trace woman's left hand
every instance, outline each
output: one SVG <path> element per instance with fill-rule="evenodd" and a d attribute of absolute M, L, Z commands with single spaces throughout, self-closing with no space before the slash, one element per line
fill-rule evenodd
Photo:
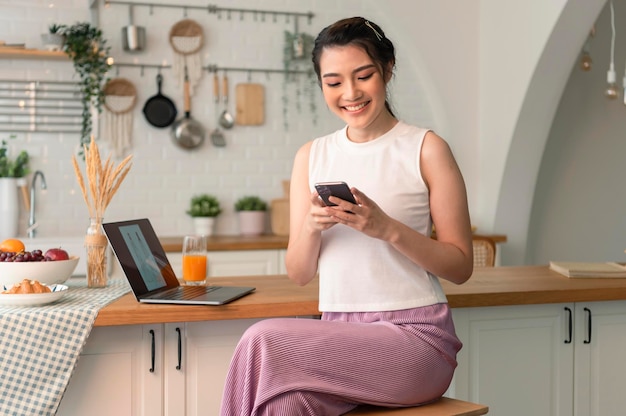
<path fill-rule="evenodd" d="M 391 221 L 391 219 L 376 203 L 356 188 L 352 187 L 351 190 L 358 204 L 353 204 L 335 197 L 330 197 L 332 202 L 338 205 L 325 208 L 330 216 L 338 223 L 344 224 L 373 238 L 384 239 L 385 233 Z"/>

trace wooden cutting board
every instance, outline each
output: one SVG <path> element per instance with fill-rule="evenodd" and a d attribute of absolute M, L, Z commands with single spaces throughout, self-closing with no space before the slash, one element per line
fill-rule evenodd
<path fill-rule="evenodd" d="M 273 234 L 281 236 L 289 236 L 289 199 L 284 198 L 282 199 L 275 199 L 271 201 L 271 229 Z"/>
<path fill-rule="evenodd" d="M 253 83 L 243 83 L 236 85 L 235 89 L 236 99 L 236 124 L 241 125 L 260 125 L 264 124 L 264 85 Z"/>

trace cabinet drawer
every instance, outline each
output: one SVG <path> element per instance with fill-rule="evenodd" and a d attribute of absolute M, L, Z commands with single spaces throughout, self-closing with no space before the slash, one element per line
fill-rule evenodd
<path fill-rule="evenodd" d="M 261 275 L 280 274 L 280 269 L 279 265 L 280 259 L 279 250 L 241 250 L 239 251 L 210 251 L 208 254 L 208 273 L 209 277 L 227 276 L 240 276 Z M 173 253 L 169 252 L 167 256 L 177 276 L 182 278 L 182 253 Z"/>

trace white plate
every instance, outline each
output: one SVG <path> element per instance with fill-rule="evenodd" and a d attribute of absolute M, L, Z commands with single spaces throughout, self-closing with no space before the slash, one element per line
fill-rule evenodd
<path fill-rule="evenodd" d="M 26 294 L 0 294 L 0 305 L 27 306 L 43 305 L 57 301 L 68 292 L 68 286 L 60 284 L 54 284 L 49 286 L 52 292 L 48 293 Z"/>

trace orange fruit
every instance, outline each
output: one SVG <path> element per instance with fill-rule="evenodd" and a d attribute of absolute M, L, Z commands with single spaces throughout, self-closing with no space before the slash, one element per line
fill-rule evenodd
<path fill-rule="evenodd" d="M 7 239 L 1 242 L 0 245 L 0 251 L 5 252 L 21 252 L 25 250 L 25 246 L 23 242 L 21 240 L 17 239 Z"/>

